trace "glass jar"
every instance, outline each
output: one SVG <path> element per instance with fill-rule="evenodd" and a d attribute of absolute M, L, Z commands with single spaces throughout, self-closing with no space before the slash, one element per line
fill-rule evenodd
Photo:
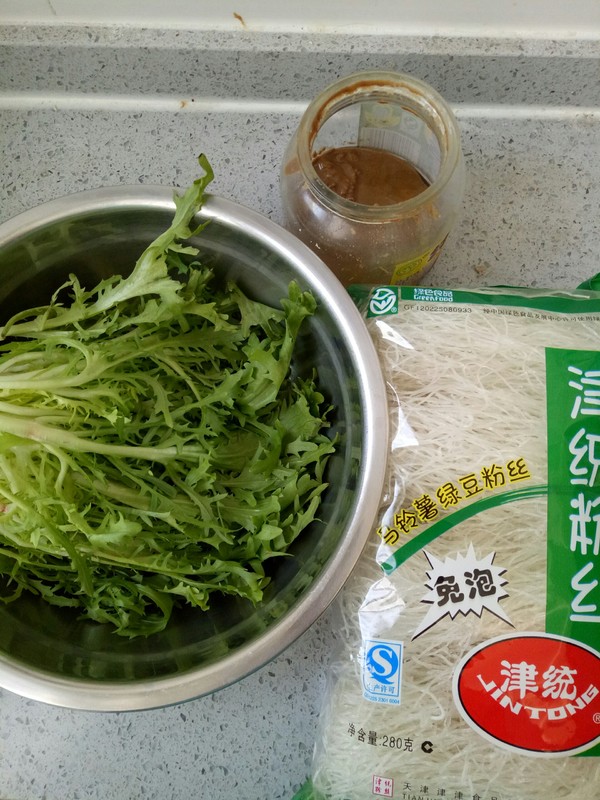
<path fill-rule="evenodd" d="M 281 172 L 281 191 L 286 227 L 313 249 L 345 285 L 353 283 L 384 284 L 417 284 L 434 263 L 459 213 L 464 189 L 465 173 L 458 126 L 450 107 L 434 89 L 418 79 L 398 73 L 376 71 L 353 74 L 332 84 L 313 100 L 304 113 L 285 154 Z M 421 180 L 405 196 L 406 178 Z"/>

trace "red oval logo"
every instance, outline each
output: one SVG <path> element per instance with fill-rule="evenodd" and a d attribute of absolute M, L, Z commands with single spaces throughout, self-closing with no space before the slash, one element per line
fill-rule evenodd
<path fill-rule="evenodd" d="M 570 755 L 587 750 L 600 741 L 600 653 L 574 640 L 548 634 L 526 633 L 505 636 L 483 643 L 465 657 L 455 672 L 453 687 L 455 702 L 463 718 L 482 735 L 500 745 L 519 752 L 545 756 Z"/>

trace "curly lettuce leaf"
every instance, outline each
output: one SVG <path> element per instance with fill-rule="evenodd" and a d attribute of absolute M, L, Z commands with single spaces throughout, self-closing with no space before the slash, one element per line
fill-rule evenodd
<path fill-rule="evenodd" d="M 8 603 L 27 590 L 53 604 L 78 609 L 84 618 L 111 625 L 124 636 L 149 635 L 164 628 L 175 608 L 185 604 L 208 610 L 214 595 L 233 595 L 258 604 L 268 583 L 265 561 L 286 555 L 292 542 L 315 520 L 326 484 L 323 471 L 336 445 L 327 434 L 329 409 L 315 379 L 293 379 L 290 370 L 303 321 L 315 312 L 315 298 L 292 283 L 277 309 L 248 298 L 235 284 L 220 289 L 188 240 L 199 233 L 195 218 L 213 174 L 205 157 L 199 158 L 206 173 L 178 198 L 173 223 L 141 255 L 128 278 L 112 277 L 86 292 L 73 276 L 69 282 L 70 304 L 62 305 L 56 295 L 46 307 L 22 311 L 7 322 L 0 334 L 0 572 L 9 584 Z"/>

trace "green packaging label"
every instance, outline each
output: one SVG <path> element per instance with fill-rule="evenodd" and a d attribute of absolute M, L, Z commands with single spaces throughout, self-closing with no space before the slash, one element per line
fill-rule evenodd
<path fill-rule="evenodd" d="M 559 349 L 546 349 L 548 437 L 548 539 L 546 632 L 573 638 L 599 650 L 600 646 L 600 352 Z"/>
<path fill-rule="evenodd" d="M 548 455 L 547 581 L 546 630 L 581 642 L 599 652 L 600 648 L 600 352 L 548 348 L 546 352 Z M 585 756 L 600 756 L 600 744 L 581 754 Z"/>

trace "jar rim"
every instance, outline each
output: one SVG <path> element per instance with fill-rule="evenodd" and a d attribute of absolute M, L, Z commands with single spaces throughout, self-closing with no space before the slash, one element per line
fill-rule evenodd
<path fill-rule="evenodd" d="M 351 218 L 377 222 L 408 214 L 428 203 L 441 193 L 452 177 L 461 159 L 460 134 L 459 126 L 450 107 L 441 95 L 426 82 L 403 73 L 374 70 L 354 73 L 331 84 L 312 100 L 303 114 L 298 127 L 297 146 L 297 156 L 308 185 L 309 190 L 333 211 Z M 333 191 L 318 174 L 313 164 L 312 146 L 322 125 L 337 112 L 348 106 L 371 99 L 387 98 L 403 99 L 413 113 L 418 109 L 429 114 L 439 122 L 434 131 L 442 153 L 439 173 L 426 189 L 413 197 L 393 204 L 377 205 L 362 204 L 345 198 Z"/>

